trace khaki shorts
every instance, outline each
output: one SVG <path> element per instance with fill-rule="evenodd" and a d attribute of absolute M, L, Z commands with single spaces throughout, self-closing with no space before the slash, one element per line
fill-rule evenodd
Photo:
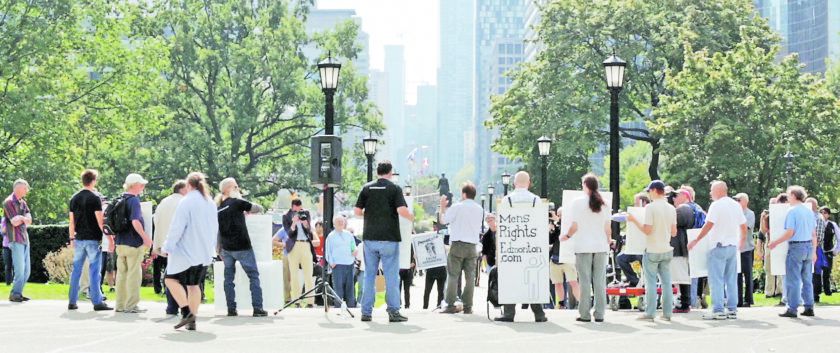
<path fill-rule="evenodd" d="M 576 282 L 578 279 L 577 273 L 574 264 L 556 264 L 552 262 L 550 264 L 550 278 L 552 283 L 559 284 L 563 283 L 564 276 L 566 281 L 571 282 Z"/>

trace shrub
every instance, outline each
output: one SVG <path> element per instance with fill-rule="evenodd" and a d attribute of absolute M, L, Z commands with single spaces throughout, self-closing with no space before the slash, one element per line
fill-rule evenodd
<path fill-rule="evenodd" d="M 43 261 L 49 253 L 58 251 L 67 245 L 69 230 L 67 225 L 39 225 L 29 227 L 31 270 L 30 282 L 44 283 L 48 281 L 49 277 L 44 265 Z M 0 264 L 3 260 L 0 256 Z"/>
<path fill-rule="evenodd" d="M 47 273 L 49 281 L 53 283 L 69 284 L 72 268 L 74 254 L 74 250 L 68 246 L 66 246 L 56 251 L 48 253 L 42 262 L 43 266 Z"/>

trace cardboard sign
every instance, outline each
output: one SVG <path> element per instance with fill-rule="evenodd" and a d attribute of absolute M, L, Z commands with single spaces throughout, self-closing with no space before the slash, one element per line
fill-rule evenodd
<path fill-rule="evenodd" d="M 621 252 L 629 255 L 644 255 L 646 248 L 646 234 L 632 222 L 627 222 L 627 229 L 626 244 Z M 634 216 L 640 223 L 644 223 L 645 217 L 645 209 L 642 207 L 628 207 L 627 213 Z"/>
<path fill-rule="evenodd" d="M 145 233 L 149 236 L 153 236 L 153 209 L 152 202 L 141 202 L 141 213 L 143 218 L 144 228 Z"/>
<path fill-rule="evenodd" d="M 498 254 L 497 261 L 499 281 L 499 303 L 504 304 L 526 303 L 533 304 L 541 304 L 550 302 L 549 283 L 549 258 L 548 253 L 550 249 L 548 241 L 548 204 L 539 201 L 534 205 L 527 203 L 509 205 L 503 202 L 498 211 L 498 230 L 497 234 Z"/>
<path fill-rule="evenodd" d="M 770 234 L 767 240 L 768 244 L 780 238 L 785 232 L 784 226 L 786 217 L 790 208 L 790 204 L 771 204 L 769 207 L 770 216 L 769 221 L 769 226 Z M 780 244 L 774 249 L 770 251 L 770 267 L 771 275 L 778 276 L 784 276 L 786 273 L 786 261 L 789 243 L 787 241 Z"/>
<path fill-rule="evenodd" d="M 415 251 L 416 267 L 419 270 L 444 266 L 447 266 L 447 256 L 442 235 L 435 232 L 428 232 L 412 236 L 412 243 Z"/>
<path fill-rule="evenodd" d="M 400 269 L 409 269 L 411 262 L 411 250 L 413 227 L 413 223 L 407 219 L 400 216 L 399 218 L 401 241 L 399 247 L 399 260 Z M 407 207 L 410 213 L 413 214 L 414 197 L 409 196 L 405 196 Z"/>

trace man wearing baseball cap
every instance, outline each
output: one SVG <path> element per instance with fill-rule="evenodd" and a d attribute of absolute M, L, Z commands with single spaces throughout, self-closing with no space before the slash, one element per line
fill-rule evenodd
<path fill-rule="evenodd" d="M 677 232 L 675 208 L 667 202 L 665 195 L 665 184 L 659 180 L 653 180 L 647 188 L 652 202 L 645 207 L 644 223 L 637 220 L 632 214 L 628 215 L 628 221 L 636 225 L 646 236 L 646 247 L 643 259 L 643 266 L 645 278 L 645 300 L 647 304 L 645 314 L 639 319 L 647 321 L 653 321 L 657 306 L 655 305 L 657 296 L 657 276 L 661 282 L 663 319 L 670 322 L 673 311 L 673 293 L 671 289 L 671 278 L 670 263 L 673 256 L 673 249 L 670 244 L 672 237 L 676 236 Z"/>
<path fill-rule="evenodd" d="M 143 192 L 148 181 L 138 174 L 129 174 L 123 186 L 125 191 L 122 198 L 125 203 L 125 215 L 132 225 L 125 230 L 117 233 L 115 239 L 117 259 L 117 280 L 116 311 L 127 313 L 141 313 L 146 311 L 137 306 L 140 298 L 141 272 L 141 263 L 146 250 L 151 247 L 152 243 L 151 237 L 144 232 L 144 223 L 139 196 Z"/>

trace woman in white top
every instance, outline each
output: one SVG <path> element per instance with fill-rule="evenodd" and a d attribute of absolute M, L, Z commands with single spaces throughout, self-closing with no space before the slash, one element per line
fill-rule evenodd
<path fill-rule="evenodd" d="M 206 268 L 211 262 L 216 253 L 217 238 L 219 229 L 216 205 L 210 197 L 209 190 L 204 175 L 200 173 L 191 173 L 187 178 L 187 195 L 179 202 L 166 239 L 162 248 L 168 259 L 166 271 L 166 285 L 181 311 L 182 319 L 174 328 L 178 329 L 186 325 L 188 330 L 195 330 L 196 316 L 201 299 L 200 284 L 205 280 Z"/>
<path fill-rule="evenodd" d="M 560 237 L 563 242 L 575 236 L 576 267 L 579 275 L 580 291 L 582 298 L 579 298 L 579 315 L 576 321 L 591 322 L 590 310 L 592 305 L 589 293 L 594 293 L 595 303 L 594 318 L 596 322 L 603 322 L 606 304 L 606 269 L 611 235 L 610 220 L 610 212 L 598 190 L 599 184 L 597 177 L 592 174 L 588 174 L 583 177 L 582 186 L 586 196 L 575 200 L 572 205 L 570 219 L 571 225 L 567 234 Z"/>

